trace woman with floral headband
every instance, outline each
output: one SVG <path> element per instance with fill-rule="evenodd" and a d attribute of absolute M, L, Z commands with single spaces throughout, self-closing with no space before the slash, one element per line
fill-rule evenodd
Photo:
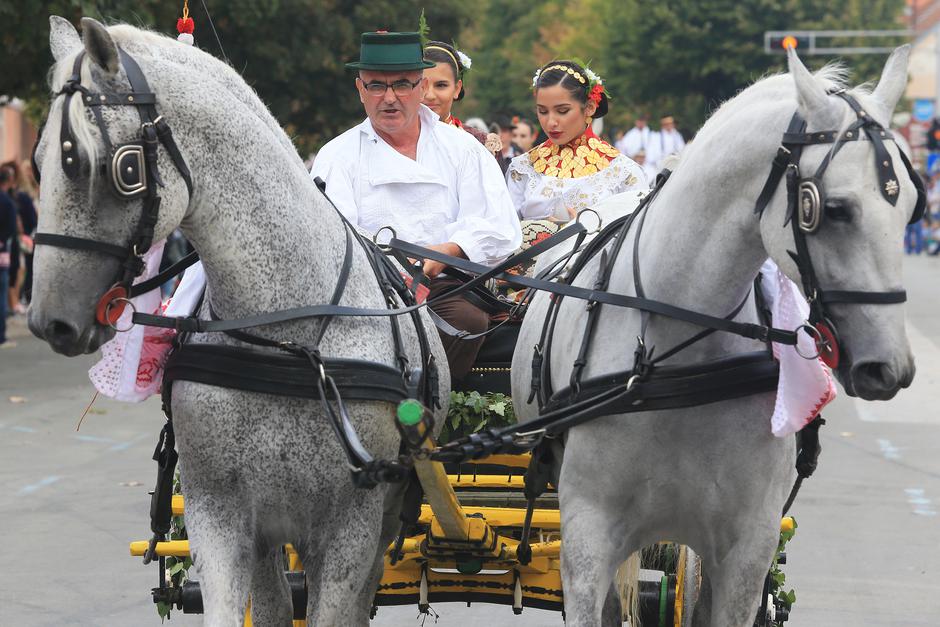
<path fill-rule="evenodd" d="M 474 136 L 492 152 L 502 149 L 497 135 L 486 133 L 465 125 L 451 112 L 454 104 L 466 95 L 462 77 L 471 67 L 472 61 L 468 56 L 451 45 L 436 41 L 431 41 L 424 47 L 424 60 L 435 63 L 435 67 L 424 69 L 424 75 L 430 83 L 422 103 L 437 113 L 441 121 L 465 130 Z"/>
<path fill-rule="evenodd" d="M 551 61 L 537 71 L 533 79 L 533 87 L 539 124 L 548 136 L 546 141 L 512 160 L 507 175 L 510 194 L 521 218 L 528 220 L 548 219 L 559 222 L 566 222 L 574 218 L 582 209 L 593 206 L 606 197 L 630 190 L 648 188 L 648 183 L 640 166 L 594 134 L 591 127 L 593 119 L 602 117 L 608 111 L 608 98 L 601 78 L 589 69 L 571 61 Z"/>

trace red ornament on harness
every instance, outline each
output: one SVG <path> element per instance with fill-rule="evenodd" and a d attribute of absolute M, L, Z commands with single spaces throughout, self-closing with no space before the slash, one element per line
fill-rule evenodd
<path fill-rule="evenodd" d="M 178 19 L 177 24 L 177 29 L 180 34 L 192 34 L 194 31 L 194 22 L 192 18 L 188 17 L 183 17 Z"/>
<path fill-rule="evenodd" d="M 815 324 L 815 327 L 819 335 L 816 340 L 816 346 L 819 356 L 826 365 L 833 369 L 838 367 L 840 360 L 840 353 L 837 339 L 831 325 L 826 321 L 822 321 Z"/>
<path fill-rule="evenodd" d="M 121 316 L 128 301 L 128 290 L 122 285 L 116 284 L 105 293 L 98 302 L 96 306 L 96 321 L 103 326 L 114 326 Z"/>

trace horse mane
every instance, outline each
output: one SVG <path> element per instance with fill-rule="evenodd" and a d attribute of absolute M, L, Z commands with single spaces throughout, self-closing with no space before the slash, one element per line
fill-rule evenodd
<path fill-rule="evenodd" d="M 702 144 L 709 142 L 714 137 L 727 137 L 728 126 L 735 123 L 744 111 L 751 110 L 764 103 L 771 102 L 796 102 L 796 90 L 794 81 L 789 73 L 783 72 L 766 76 L 759 79 L 722 104 L 711 115 L 695 136 L 695 142 Z M 868 102 L 873 87 L 868 82 L 849 89 L 847 81 L 850 71 L 842 62 L 831 62 L 813 74 L 826 90 L 833 91 L 844 89 L 863 103 Z M 854 120 L 854 116 L 847 116 L 842 127 L 838 129 L 840 136 Z M 689 151 L 685 150 L 679 156 L 679 162 L 676 167 L 687 159 Z M 880 107 L 868 107 L 869 111 L 880 112 Z M 886 128 L 890 120 L 878 120 Z"/>
<path fill-rule="evenodd" d="M 298 155 L 295 146 L 253 88 L 249 86 L 238 72 L 228 64 L 193 46 L 184 44 L 171 37 L 143 28 L 139 28 L 122 22 L 106 27 L 116 45 L 133 55 L 139 62 L 149 56 L 172 62 L 180 66 L 180 75 L 184 77 L 199 73 L 200 83 L 213 82 L 226 90 L 264 123 L 275 136 L 280 144 L 291 154 Z M 70 126 L 79 146 L 85 151 L 90 163 L 96 163 L 99 156 L 98 131 L 81 98 L 72 98 L 68 113 Z M 71 74 L 75 58 L 80 51 L 60 60 L 50 69 L 48 82 L 53 95 L 58 93 Z M 83 85 L 92 85 L 91 62 L 87 59 L 82 63 L 81 76 Z M 97 168 L 91 168 L 92 186 L 97 173 Z M 142 67 L 146 76 L 147 67 Z M 156 91 L 151 79 L 151 88 Z M 161 96 L 157 93 L 158 104 Z"/>

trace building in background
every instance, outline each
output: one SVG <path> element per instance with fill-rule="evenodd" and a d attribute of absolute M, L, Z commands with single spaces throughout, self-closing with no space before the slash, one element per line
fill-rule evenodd
<path fill-rule="evenodd" d="M 29 157 L 37 135 L 35 127 L 30 123 L 24 113 L 23 101 L 13 98 L 0 97 L 0 162 L 11 160 L 20 161 Z"/>

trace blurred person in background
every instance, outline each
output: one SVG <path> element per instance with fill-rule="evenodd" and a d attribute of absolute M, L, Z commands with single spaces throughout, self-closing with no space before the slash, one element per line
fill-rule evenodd
<path fill-rule="evenodd" d="M 666 158 L 672 155 L 678 155 L 685 146 L 685 140 L 676 127 L 673 116 L 668 115 L 661 118 L 660 125 L 660 130 L 652 134 L 646 150 L 646 159 L 657 171 L 661 169 Z"/>
<path fill-rule="evenodd" d="M 16 278 L 11 273 L 9 285 L 12 311 L 20 314 L 24 313 L 31 296 L 33 249 L 33 240 L 38 224 L 38 214 L 35 203 L 38 197 L 38 192 L 32 173 L 31 163 L 27 160 L 20 163 L 13 161 L 2 164 L 13 171 L 13 186 L 10 192 L 19 219 L 17 242 L 20 253 L 20 266 Z"/>
<path fill-rule="evenodd" d="M 646 154 L 644 150 L 640 150 L 632 156 L 633 159 L 642 169 L 651 188 L 654 184 L 659 171 L 646 161 Z"/>
<path fill-rule="evenodd" d="M 12 253 L 12 243 L 17 235 L 17 223 L 16 210 L 9 192 L 13 186 L 13 172 L 10 168 L 0 167 L 0 346 L 7 344 L 6 331 L 7 305 L 8 301 L 7 296 Z"/>
<path fill-rule="evenodd" d="M 528 152 L 534 146 L 538 133 L 535 124 L 530 120 L 526 118 L 519 118 L 513 131 L 512 139 L 522 152 Z"/>
<path fill-rule="evenodd" d="M 652 132 L 647 123 L 647 116 L 644 114 L 639 114 L 636 119 L 633 127 L 623 135 L 623 136 L 616 144 L 617 149 L 631 158 L 635 158 L 636 155 L 642 151 L 646 155 Z"/>
<path fill-rule="evenodd" d="M 508 168 L 510 161 L 515 157 L 523 153 L 521 149 L 513 143 L 512 139 L 514 130 L 516 127 L 515 121 L 507 115 L 497 114 L 490 128 L 491 132 L 498 134 L 502 145 L 501 149 L 497 154 L 497 158 L 504 175 Z"/>

